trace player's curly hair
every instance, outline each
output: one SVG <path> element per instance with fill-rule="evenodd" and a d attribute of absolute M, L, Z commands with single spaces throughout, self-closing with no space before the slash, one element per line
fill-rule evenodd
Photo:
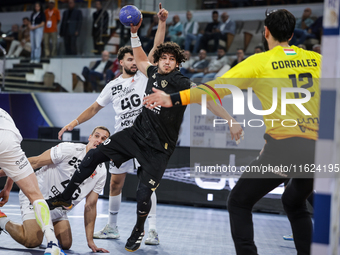
<path fill-rule="evenodd" d="M 130 53 L 133 57 L 133 50 L 131 46 L 124 46 L 122 47 L 118 50 L 117 57 L 119 61 L 123 59 L 126 53 Z"/>
<path fill-rule="evenodd" d="M 155 64 L 156 63 L 158 62 L 161 57 L 164 53 L 169 53 L 174 55 L 176 59 L 177 64 L 181 64 L 181 63 L 186 61 L 186 58 L 184 54 L 184 50 L 182 50 L 178 44 L 173 42 L 167 42 L 160 44 L 155 50 L 153 56 Z"/>

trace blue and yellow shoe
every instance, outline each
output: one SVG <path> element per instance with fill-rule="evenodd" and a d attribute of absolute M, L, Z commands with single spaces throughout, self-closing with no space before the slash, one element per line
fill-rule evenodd
<path fill-rule="evenodd" d="M 293 241 L 294 240 L 293 235 L 294 234 L 289 234 L 291 235 L 287 235 L 283 236 L 283 239 L 287 241 Z"/>

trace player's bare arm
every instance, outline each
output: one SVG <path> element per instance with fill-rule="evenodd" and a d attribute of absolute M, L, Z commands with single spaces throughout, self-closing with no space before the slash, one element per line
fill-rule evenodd
<path fill-rule="evenodd" d="M 141 25 L 143 20 L 142 17 L 140 21 L 135 27 L 131 22 L 131 45 L 133 49 L 133 53 L 137 66 L 138 69 L 146 76 L 147 76 L 147 68 L 151 65 L 152 65 L 149 61 L 147 56 L 143 49 L 140 41 L 137 35 L 137 32 Z"/>
<path fill-rule="evenodd" d="M 148 59 L 150 63 L 154 64 L 153 54 L 158 45 L 159 45 L 164 42 L 165 35 L 166 31 L 166 22 L 168 15 L 168 11 L 163 8 L 162 7 L 161 3 L 159 3 L 159 11 L 157 14 L 159 20 L 158 25 L 158 27 L 155 35 L 153 48 L 152 48 L 150 52 L 149 51 Z"/>
<path fill-rule="evenodd" d="M 99 195 L 96 192 L 92 191 L 87 195 L 86 200 L 86 202 L 84 212 L 84 220 L 86 236 L 89 248 L 94 252 L 100 252 L 109 253 L 109 251 L 103 248 L 100 248 L 96 246 L 93 240 L 94 227 L 96 218 L 96 207 Z"/>
<path fill-rule="evenodd" d="M 228 122 L 229 127 L 232 140 L 235 138 L 236 143 L 239 144 L 240 142 L 240 138 L 242 138 L 243 140 L 244 134 L 243 130 L 241 126 L 226 110 L 226 109 L 219 104 L 215 104 L 215 102 L 213 101 L 208 101 L 207 104 L 207 108 L 215 115 L 222 118 L 223 119 L 227 120 Z"/>
<path fill-rule="evenodd" d="M 63 127 L 59 132 L 58 135 L 58 139 L 61 140 L 63 133 L 67 131 L 71 131 L 73 130 L 75 126 L 80 125 L 80 124 L 85 122 L 90 119 L 95 115 L 99 112 L 98 111 L 102 109 L 104 107 L 100 106 L 97 102 L 95 102 L 83 112 L 74 120 L 73 120 L 68 124 Z"/>
<path fill-rule="evenodd" d="M 51 149 L 50 149 L 48 150 L 47 150 L 40 155 L 38 156 L 28 158 L 28 160 L 30 163 L 33 169 L 37 169 L 41 167 L 46 165 L 53 164 L 53 162 L 50 155 Z"/>
<path fill-rule="evenodd" d="M 9 177 L 7 177 L 6 183 L 3 189 L 0 193 L 0 207 L 1 207 L 7 203 L 8 201 L 10 192 L 13 186 L 13 180 Z"/>

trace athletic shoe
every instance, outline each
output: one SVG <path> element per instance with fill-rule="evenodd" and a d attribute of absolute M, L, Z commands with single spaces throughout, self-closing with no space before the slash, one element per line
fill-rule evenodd
<path fill-rule="evenodd" d="M 127 241 L 126 246 L 125 244 L 125 249 L 130 252 L 133 252 L 139 249 L 140 246 L 144 235 L 145 234 L 143 230 L 143 232 L 138 231 L 134 228 L 131 234 L 131 235 Z"/>
<path fill-rule="evenodd" d="M 158 233 L 157 233 L 155 229 L 150 229 L 148 233 L 148 236 L 146 240 L 145 239 L 145 244 L 148 245 L 158 245 L 159 243 Z"/>
<path fill-rule="evenodd" d="M 294 234 L 289 234 L 291 235 L 287 235 L 283 236 L 283 239 L 287 241 L 293 241 L 294 240 L 293 235 Z"/>
<path fill-rule="evenodd" d="M 59 247 L 61 246 L 54 243 L 52 241 L 50 242 L 49 242 L 44 254 L 45 255 L 66 255 L 66 253 Z"/>
<path fill-rule="evenodd" d="M 93 234 L 93 238 L 98 239 L 116 239 L 120 237 L 119 231 L 117 226 L 113 228 L 108 224 L 103 228 L 103 229 Z"/>
<path fill-rule="evenodd" d="M 47 203 L 50 209 L 51 210 L 52 210 L 58 207 L 61 207 L 66 210 L 70 210 L 73 206 L 71 198 L 70 200 L 64 200 L 61 195 L 62 194 L 59 194 L 56 196 L 46 200 Z"/>

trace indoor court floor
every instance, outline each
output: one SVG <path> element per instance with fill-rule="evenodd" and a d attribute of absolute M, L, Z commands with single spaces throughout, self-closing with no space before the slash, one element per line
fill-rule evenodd
<path fill-rule="evenodd" d="M 159 235 L 160 245 L 156 246 L 144 245 L 145 236 L 141 248 L 133 254 L 162 255 L 217 255 L 221 254 L 228 255 L 234 255 L 235 252 L 230 232 L 229 219 L 228 211 L 223 209 L 216 209 L 164 204 L 158 204 L 157 209 L 157 230 Z M 283 241 L 282 236 L 292 233 L 287 217 L 283 215 L 263 213 L 254 213 L 253 218 L 255 229 L 255 242 L 258 248 L 258 253 L 262 255 L 285 255 L 296 254 L 293 241 Z M 97 246 L 109 250 L 111 254 L 132 254 L 124 249 L 125 244 L 135 223 L 136 213 L 136 202 L 122 202 L 118 218 L 118 224 L 121 237 L 116 240 L 94 240 Z M 93 254 L 87 245 L 85 234 L 83 215 L 84 202 L 82 202 L 68 214 L 72 230 L 73 238 L 73 244 L 70 250 L 66 251 L 67 254 Z M 44 251 L 44 247 L 32 249 L 28 249 L 17 243 L 8 235 L 2 232 L 0 236 L 0 254 L 13 255 L 42 255 Z M 12 192 L 9 201 L 1 210 L 7 214 L 14 222 L 21 222 L 20 208 L 18 200 L 18 192 Z M 99 199 L 97 210 L 97 218 L 95 231 L 99 230 L 107 224 L 108 199 Z M 146 222 L 146 231 L 147 233 L 148 227 Z"/>

